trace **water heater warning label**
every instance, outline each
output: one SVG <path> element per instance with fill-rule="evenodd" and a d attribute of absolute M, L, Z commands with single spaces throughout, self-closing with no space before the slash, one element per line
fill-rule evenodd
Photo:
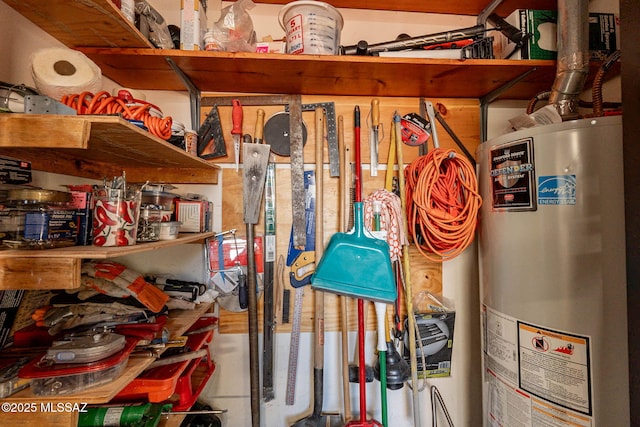
<path fill-rule="evenodd" d="M 547 328 L 525 322 L 483 305 L 483 326 L 484 374 L 487 417 L 488 425 L 492 427 L 514 426 L 529 427 L 545 426 L 550 427 L 593 427 L 593 414 L 590 352 L 590 338 Z"/>
<path fill-rule="evenodd" d="M 493 208 L 516 210 L 535 210 L 535 172 L 533 160 L 533 138 L 526 138 L 493 148 L 490 152 L 490 172 Z"/>
<path fill-rule="evenodd" d="M 571 335 L 520 322 L 518 322 L 518 330 L 519 384 L 520 388 L 534 395 L 562 406 L 588 415 L 592 414 L 591 400 L 590 377 L 589 338 Z"/>

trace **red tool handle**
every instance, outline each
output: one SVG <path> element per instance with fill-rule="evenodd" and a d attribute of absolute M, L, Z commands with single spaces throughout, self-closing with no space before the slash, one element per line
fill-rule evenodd
<path fill-rule="evenodd" d="M 361 152 L 360 133 L 361 129 L 360 118 L 360 111 L 359 106 L 356 105 L 354 109 L 354 132 L 355 166 L 355 179 L 354 177 L 355 185 L 355 202 L 362 202 L 361 174 Z"/>
<path fill-rule="evenodd" d="M 233 127 L 231 131 L 232 135 L 241 135 L 242 133 L 243 112 L 241 102 L 237 99 L 232 99 L 232 119 Z"/>

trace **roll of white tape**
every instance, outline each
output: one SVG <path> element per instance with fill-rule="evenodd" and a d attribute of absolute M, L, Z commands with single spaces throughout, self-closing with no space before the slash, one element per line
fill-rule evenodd
<path fill-rule="evenodd" d="M 49 48 L 36 51 L 31 58 L 32 75 L 37 89 L 41 93 L 57 100 L 61 100 L 64 95 L 76 94 L 85 91 L 96 93 L 100 91 L 102 86 L 100 68 L 83 53 L 65 48 Z"/>

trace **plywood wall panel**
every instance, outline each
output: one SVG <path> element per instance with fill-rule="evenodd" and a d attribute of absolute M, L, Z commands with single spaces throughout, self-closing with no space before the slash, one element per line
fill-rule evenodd
<path fill-rule="evenodd" d="M 360 105 L 362 121 L 362 135 L 361 139 L 363 171 L 363 197 L 384 186 L 386 167 L 393 113 L 405 114 L 419 111 L 419 98 L 379 98 L 382 127 L 380 147 L 380 168 L 377 176 L 371 176 L 369 166 L 368 118 L 371 99 L 356 97 L 303 97 L 303 103 L 334 102 L 337 116 L 343 116 L 345 140 L 349 144 L 353 144 L 353 109 L 355 105 Z M 221 184 L 224 188 L 222 202 L 222 230 L 237 229 L 239 235 L 245 235 L 246 226 L 243 222 L 242 209 L 242 167 L 236 172 L 234 165 L 230 131 L 231 125 L 230 108 L 220 106 L 219 110 L 227 144 L 228 157 L 215 160 L 223 166 Z M 447 99 L 443 100 L 431 100 L 470 152 L 474 153 L 479 140 L 479 108 L 476 100 Z M 291 214 L 291 181 L 289 158 L 276 156 L 276 185 L 277 255 L 286 257 L 292 221 Z M 439 295 L 442 290 L 442 265 L 427 260 L 421 256 L 415 247 L 410 247 L 411 279 L 414 297 L 426 290 Z M 329 169 L 328 151 L 325 144 L 323 177 L 324 189 L 324 208 L 322 219 L 324 226 L 324 244 L 328 242 L 331 236 L 339 230 L 339 178 L 330 176 Z M 220 317 L 220 333 L 247 333 L 247 313 L 234 313 L 223 310 Z M 325 293 L 325 324 L 328 331 L 340 329 L 339 297 Z M 303 116 L 309 136 L 304 153 L 305 169 L 314 169 L 313 113 L 305 112 Z M 265 106 L 261 107 L 244 107 L 244 132 L 253 134 L 257 108 L 264 108 L 268 120 L 271 114 L 282 111 L 282 107 Z M 302 331 L 311 331 L 313 327 L 314 292 L 307 286 L 303 302 L 303 314 Z M 349 329 L 356 330 L 356 305 L 354 299 L 348 299 Z M 456 148 L 453 141 L 442 127 L 438 127 L 440 146 L 444 148 Z M 418 157 L 418 148 L 405 145 L 403 150 L 405 165 Z M 368 329 L 375 329 L 375 316 L 372 304 L 368 304 Z M 264 234 L 264 217 L 262 213 L 260 221 L 255 227 L 256 234 Z M 291 332 L 291 323 L 277 325 L 276 332 Z M 293 318 L 294 290 L 291 289 L 290 319 Z M 262 295 L 259 301 L 260 316 L 262 320 Z M 287 266 L 285 271 L 287 279 L 289 270 Z M 209 110 L 205 106 L 203 115 Z M 285 282 L 286 289 L 292 288 Z"/>

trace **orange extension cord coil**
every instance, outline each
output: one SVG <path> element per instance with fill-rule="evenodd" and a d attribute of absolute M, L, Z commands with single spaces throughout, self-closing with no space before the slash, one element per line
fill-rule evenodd
<path fill-rule="evenodd" d="M 482 202 L 478 189 L 478 184 L 474 168 L 467 159 L 456 154 L 455 150 L 446 150 L 437 148 L 420 157 L 405 168 L 407 211 L 407 215 L 409 234 L 424 257 L 437 262 L 454 258 L 464 251 L 473 241 L 477 224 L 478 212 Z"/>
<path fill-rule="evenodd" d="M 164 140 L 171 138 L 172 117 L 157 117 L 150 114 L 151 104 L 139 101 L 134 105 L 128 104 L 125 100 L 118 97 L 112 96 L 106 91 L 102 91 L 94 95 L 90 92 L 85 92 L 78 94 L 66 95 L 61 100 L 62 103 L 76 110 L 79 115 L 121 114 L 125 119 L 142 121 L 146 128 L 153 134 Z"/>

